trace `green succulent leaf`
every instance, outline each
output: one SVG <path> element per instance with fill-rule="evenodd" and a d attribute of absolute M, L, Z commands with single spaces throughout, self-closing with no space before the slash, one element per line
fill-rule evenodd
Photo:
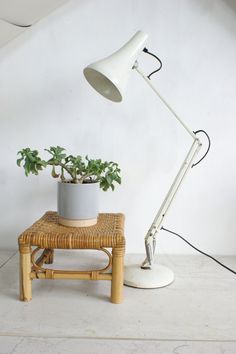
<path fill-rule="evenodd" d="M 27 148 L 18 151 L 19 158 L 17 160 L 17 164 L 20 168 L 23 165 L 26 177 L 30 174 L 39 175 L 37 174 L 49 165 L 51 168 L 51 174 L 54 179 L 60 177 L 63 182 L 70 177 L 72 183 L 89 183 L 98 182 L 102 190 L 106 191 L 110 189 L 115 190 L 115 183 L 121 184 L 120 169 L 117 163 L 110 161 L 103 161 L 100 159 L 90 159 L 87 154 L 84 159 L 81 155 L 72 156 L 74 155 L 67 155 L 64 148 L 59 146 L 52 146 L 48 149 L 44 149 L 50 154 L 50 158 L 46 161 L 40 158 L 38 151 Z M 61 170 L 60 174 L 55 171 L 58 166 Z"/>
<path fill-rule="evenodd" d="M 23 162 L 23 158 L 19 158 L 18 160 L 17 158 L 17 164 L 20 168 L 21 164 L 22 160 Z"/>
<path fill-rule="evenodd" d="M 53 164 L 51 174 L 53 178 L 57 178 L 61 175 L 59 174 L 57 174 L 55 170 L 55 166 Z"/>

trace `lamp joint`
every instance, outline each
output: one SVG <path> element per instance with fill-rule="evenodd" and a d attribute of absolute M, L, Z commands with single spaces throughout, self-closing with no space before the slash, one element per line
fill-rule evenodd
<path fill-rule="evenodd" d="M 137 69 L 139 65 L 137 59 L 134 63 L 134 64 L 132 68 L 133 69 Z"/>

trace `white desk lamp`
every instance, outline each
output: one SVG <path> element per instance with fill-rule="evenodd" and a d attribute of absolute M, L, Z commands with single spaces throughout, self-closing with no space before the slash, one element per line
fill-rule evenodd
<path fill-rule="evenodd" d="M 146 258 L 142 264 L 129 265 L 125 267 L 125 278 L 124 283 L 127 285 L 140 288 L 155 288 L 167 286 L 174 281 L 174 272 L 166 267 L 154 263 L 154 257 L 156 242 L 156 236 L 162 227 L 164 219 L 171 204 L 186 174 L 193 164 L 195 158 L 201 146 L 201 143 L 194 132 L 191 131 L 159 93 L 150 81 L 150 74 L 148 78 L 139 70 L 137 59 L 142 50 L 146 51 L 145 46 L 148 36 L 143 31 L 138 31 L 124 46 L 113 54 L 106 58 L 87 66 L 84 70 L 85 77 L 89 83 L 95 90 L 108 99 L 115 102 L 119 102 L 123 99 L 127 84 L 129 75 L 133 68 L 137 71 L 159 98 L 162 102 L 180 123 L 192 138 L 193 142 L 189 151 L 154 220 L 145 237 Z"/>

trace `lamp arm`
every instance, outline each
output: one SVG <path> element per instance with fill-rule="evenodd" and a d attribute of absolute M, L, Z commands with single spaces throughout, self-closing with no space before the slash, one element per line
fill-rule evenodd
<path fill-rule="evenodd" d="M 146 258 L 142 264 L 142 268 L 146 269 L 151 267 L 154 261 L 154 257 L 156 242 L 156 235 L 160 230 L 163 224 L 164 219 L 171 204 L 177 192 L 182 184 L 184 178 L 189 170 L 192 166 L 194 160 L 202 145 L 200 141 L 194 133 L 187 126 L 175 112 L 159 93 L 148 78 L 138 69 L 137 62 L 134 67 L 136 70 L 148 84 L 151 88 L 164 104 L 168 109 L 191 136 L 194 140 L 188 153 L 178 173 L 167 194 L 145 237 Z"/>
<path fill-rule="evenodd" d="M 142 265 L 142 268 L 151 268 L 151 266 L 154 261 L 154 257 L 156 242 L 156 236 L 159 231 L 163 225 L 164 220 L 169 209 L 177 192 L 182 184 L 185 177 L 187 173 L 191 167 L 196 156 L 201 146 L 197 138 L 193 143 L 179 171 L 166 196 L 146 235 L 145 240 L 146 256 L 147 256 Z"/>
<path fill-rule="evenodd" d="M 184 128 L 191 136 L 195 141 L 196 137 L 196 136 L 192 130 L 188 128 L 188 127 L 183 121 L 171 107 L 167 102 L 160 94 L 157 90 L 153 85 L 150 79 L 147 78 L 144 73 L 140 71 L 138 67 L 138 63 L 136 62 L 133 68 L 134 69 L 138 72 L 141 76 L 151 88 L 159 98 L 162 102 L 167 108 L 175 117 Z"/>

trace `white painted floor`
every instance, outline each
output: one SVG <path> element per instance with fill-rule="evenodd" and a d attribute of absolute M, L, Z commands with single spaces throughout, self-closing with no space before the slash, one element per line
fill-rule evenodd
<path fill-rule="evenodd" d="M 39 280 L 33 281 L 33 300 L 29 303 L 19 302 L 18 297 L 18 256 L 12 251 L 0 251 L 0 354 L 59 353 L 72 353 L 91 354 L 95 353 L 112 354 L 132 353 L 165 354 L 236 354 L 236 303 L 235 299 L 236 283 L 236 276 L 222 268 L 214 262 L 203 256 L 159 256 L 158 261 L 162 264 L 169 266 L 175 273 L 175 282 L 166 288 L 151 290 L 143 290 L 124 287 L 124 304 L 116 305 L 109 303 L 110 289 L 110 282 L 99 281 Z M 88 264 L 86 251 L 59 251 L 56 255 L 55 264 L 58 268 L 66 265 L 71 268 L 79 268 L 81 264 Z M 96 263 L 100 264 L 106 262 L 100 255 L 89 252 L 90 264 Z M 236 270 L 236 257 L 222 257 L 220 260 Z M 143 256 L 136 256 L 131 257 L 134 262 L 143 260 Z"/>

